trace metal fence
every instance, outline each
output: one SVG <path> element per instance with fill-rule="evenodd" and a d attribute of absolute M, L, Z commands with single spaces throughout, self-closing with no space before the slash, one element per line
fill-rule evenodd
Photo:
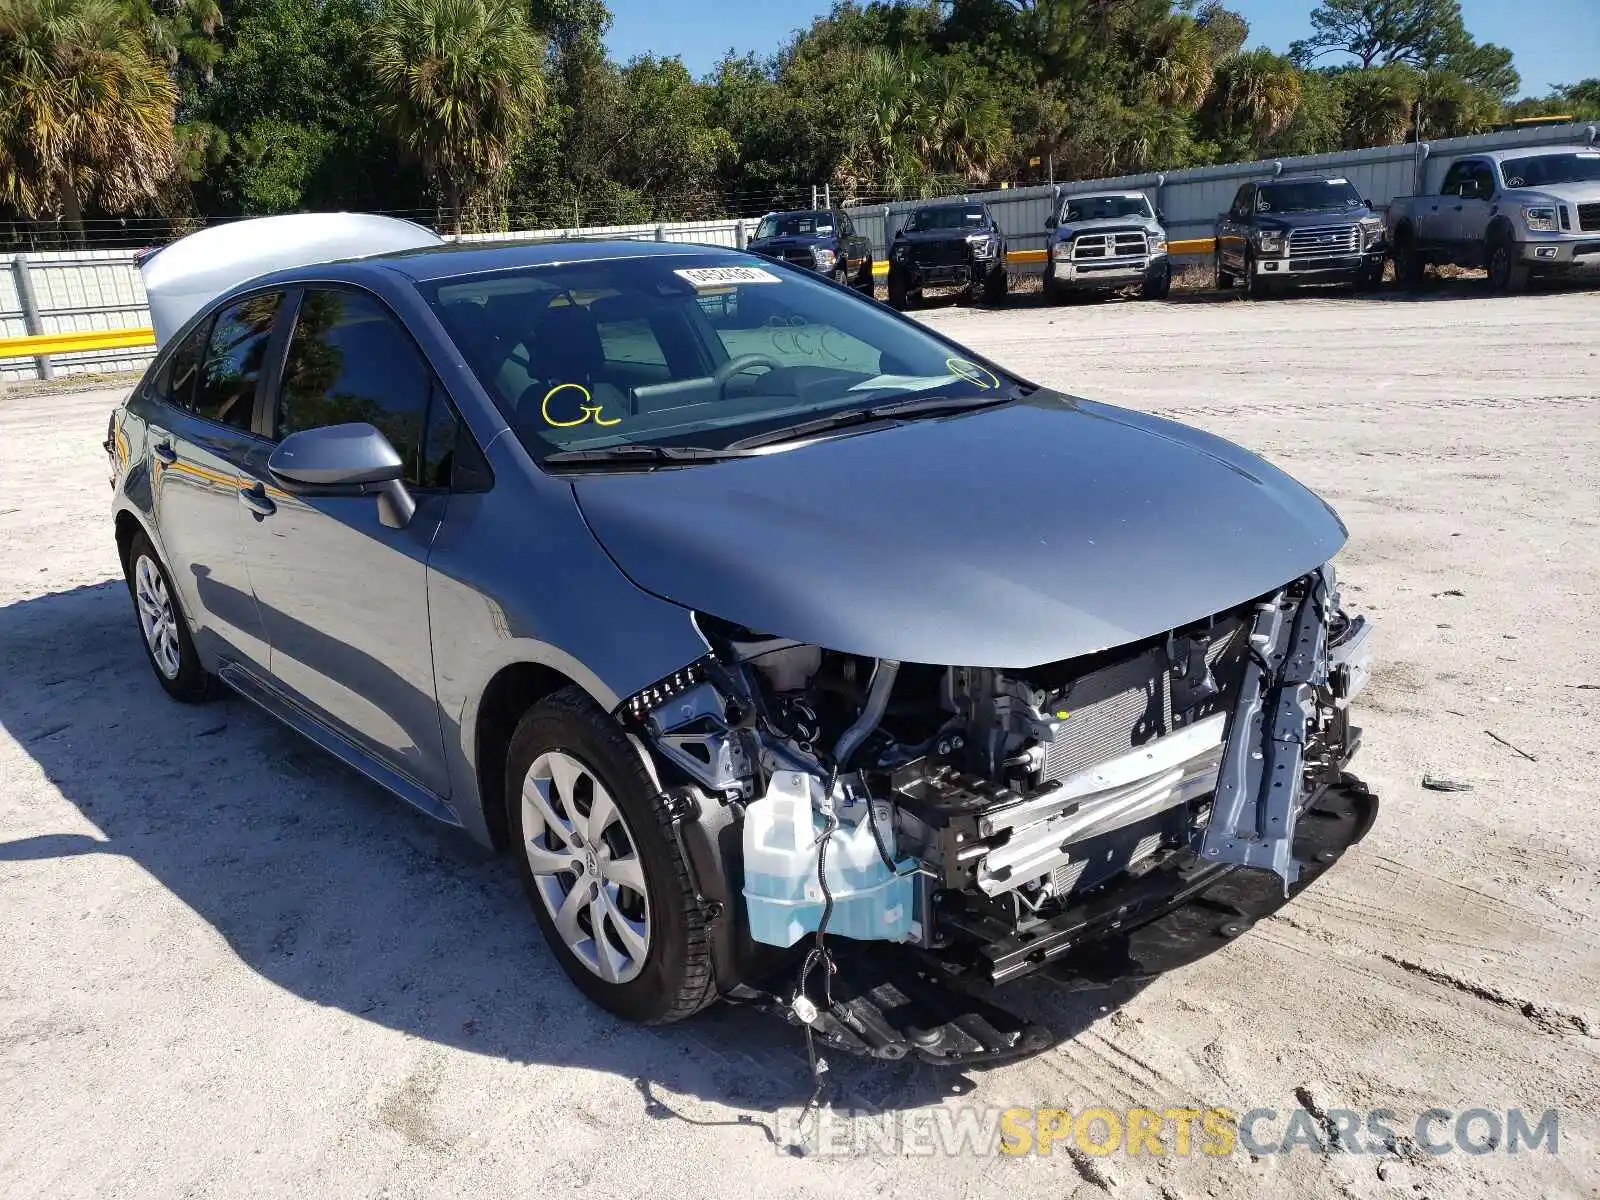
<path fill-rule="evenodd" d="M 1596 127 L 1570 125 L 1524 129 L 1441 141 L 1121 177 L 971 193 L 969 198 L 989 202 L 1012 250 L 1014 263 L 1038 262 L 1046 240 L 1045 222 L 1058 196 L 1106 189 L 1144 191 L 1163 212 L 1176 254 L 1210 254 L 1214 218 L 1228 207 L 1241 181 L 1295 171 L 1338 172 L 1380 209 L 1399 196 L 1437 188 L 1450 158 L 1482 150 L 1567 143 L 1600 144 Z M 151 324 L 143 284 L 129 251 L 117 250 L 0 255 L 0 381 L 139 369 L 149 361 L 154 349 L 139 343 Z M 544 240 L 575 236 L 604 237 L 743 247 L 758 223 L 751 217 L 707 221 L 582 227 L 464 235 L 462 241 Z M 919 201 L 847 207 L 858 229 L 871 239 L 879 266 L 887 261 L 887 244 L 899 222 Z M 41 342 L 38 335 L 76 335 L 62 338 Z"/>

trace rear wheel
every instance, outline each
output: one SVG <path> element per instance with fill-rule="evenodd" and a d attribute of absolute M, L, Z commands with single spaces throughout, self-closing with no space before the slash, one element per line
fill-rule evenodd
<path fill-rule="evenodd" d="M 1403 229 L 1398 232 L 1393 253 L 1395 265 L 1396 284 L 1409 291 L 1419 291 L 1425 282 L 1425 266 L 1416 245 L 1414 236 L 1409 229 Z"/>
<path fill-rule="evenodd" d="M 140 531 L 129 546 L 125 572 L 148 660 L 164 690 L 175 699 L 185 703 L 196 703 L 206 698 L 209 690 L 209 679 L 201 664 L 175 589 L 168 573 L 147 536 Z"/>
<path fill-rule="evenodd" d="M 648 1023 L 665 1023 L 688 1017 L 716 1000 L 710 945 L 705 919 L 663 801 L 636 749 L 615 722 L 575 687 L 562 690 L 530 710 L 519 724 L 508 747 L 506 803 L 518 871 L 541 929 L 567 976 L 592 1001 L 623 1018 Z"/>

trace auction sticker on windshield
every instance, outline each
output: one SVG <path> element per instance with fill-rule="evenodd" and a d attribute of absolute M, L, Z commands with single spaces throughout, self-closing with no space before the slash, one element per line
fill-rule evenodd
<path fill-rule="evenodd" d="M 700 268 L 678 269 L 673 272 L 698 290 L 703 289 L 755 283 L 765 283 L 776 284 L 782 282 L 779 277 L 759 267 L 747 266 L 730 266 Z"/>

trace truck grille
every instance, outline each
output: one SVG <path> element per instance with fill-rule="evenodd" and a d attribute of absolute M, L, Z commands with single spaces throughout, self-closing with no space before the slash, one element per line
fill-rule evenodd
<path fill-rule="evenodd" d="M 1359 229 L 1355 224 L 1305 227 L 1291 231 L 1289 238 L 1289 253 L 1291 257 L 1347 255 L 1360 252 L 1361 246 Z"/>
<path fill-rule="evenodd" d="M 1579 229 L 1584 232 L 1600 232 L 1600 203 L 1588 203 L 1577 205 Z"/>
<path fill-rule="evenodd" d="M 1070 712 L 1060 740 L 1047 745 L 1040 783 L 1057 782 L 1160 737 L 1174 728 L 1173 677 L 1166 648 L 1157 648 L 1079 678 L 1051 701 L 1051 708 Z M 1235 618 L 1217 626 L 1204 655 L 1220 692 L 1182 715 L 1191 722 L 1218 712 L 1231 712 L 1240 685 L 1247 642 L 1243 618 Z"/>
<path fill-rule="evenodd" d="M 1072 260 L 1078 262 L 1109 258 L 1142 257 L 1147 253 L 1146 235 L 1140 230 L 1081 233 L 1074 238 L 1072 249 Z"/>
<path fill-rule="evenodd" d="M 813 267 L 815 262 L 814 256 L 809 249 L 800 248 L 786 250 L 781 253 L 781 259 L 791 264 L 807 268 Z"/>
<path fill-rule="evenodd" d="M 963 241 L 941 241 L 918 244 L 913 249 L 913 256 L 918 265 L 927 266 L 943 266 L 965 264 L 968 260 L 968 244 Z"/>

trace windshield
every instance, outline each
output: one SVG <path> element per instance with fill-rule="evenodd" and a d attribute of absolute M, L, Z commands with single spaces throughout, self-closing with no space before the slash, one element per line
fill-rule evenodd
<path fill-rule="evenodd" d="M 761 219 L 756 232 L 756 239 L 765 239 L 783 236 L 807 236 L 832 234 L 834 230 L 833 214 L 825 212 L 799 212 L 767 215 Z"/>
<path fill-rule="evenodd" d="M 949 229 L 980 228 L 987 224 L 981 205 L 965 206 L 945 206 L 920 209 L 913 211 L 904 228 L 908 231 L 919 231 Z"/>
<path fill-rule="evenodd" d="M 1068 222 L 1118 218 L 1147 218 L 1153 215 L 1147 198 L 1140 196 L 1099 196 L 1067 199 L 1063 219 Z"/>
<path fill-rule="evenodd" d="M 1347 180 L 1339 179 L 1302 181 L 1261 185 L 1257 192 L 1256 211 L 1261 212 L 1298 212 L 1360 207 L 1363 203 L 1361 196 Z"/>
<path fill-rule="evenodd" d="M 1548 154 L 1506 160 L 1500 165 L 1508 188 L 1528 188 L 1554 184 L 1584 182 L 1600 182 L 1600 152 L 1569 152 L 1557 154 Z"/>
<path fill-rule="evenodd" d="M 1019 382 L 974 361 L 950 344 L 854 293 L 831 286 L 806 272 L 751 256 L 691 252 L 561 264 L 448 279 L 422 289 L 441 322 L 530 454 L 541 460 L 551 452 L 645 445 L 721 449 L 738 440 L 830 414 L 864 409 L 907 397 L 998 399 L 1011 395 Z"/>

